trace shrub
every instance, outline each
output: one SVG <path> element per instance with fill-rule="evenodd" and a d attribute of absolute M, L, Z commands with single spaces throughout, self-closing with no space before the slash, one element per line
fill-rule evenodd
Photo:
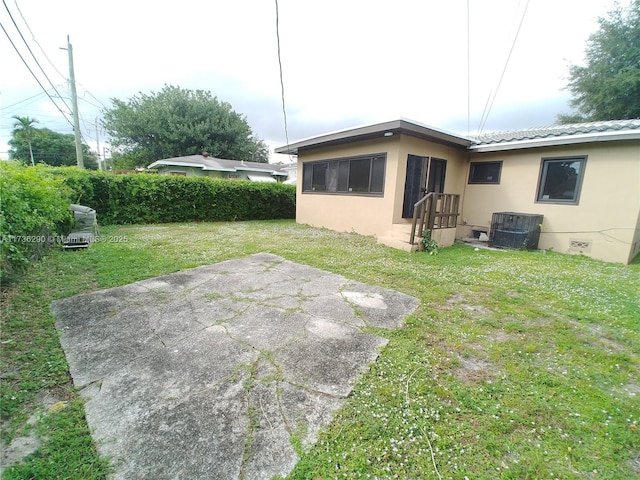
<path fill-rule="evenodd" d="M 41 165 L 29 167 L 12 162 L 0 162 L 0 205 L 1 265 L 0 280 L 7 282 L 19 275 L 50 237 L 68 233 L 72 218 L 69 208 L 69 203 L 78 203 L 95 209 L 99 224 L 127 224 L 202 221 L 230 221 L 295 218 L 295 187 L 288 185 L 217 179 L 202 177 L 184 177 L 137 174 L 115 175 L 111 173 L 87 171 L 74 167 L 62 167 L 54 168 Z"/>
<path fill-rule="evenodd" d="M 437 255 L 439 252 L 439 246 L 437 242 L 432 238 L 431 230 L 427 229 L 423 230 L 421 245 L 423 250 L 427 252 L 431 255 Z"/>
<path fill-rule="evenodd" d="M 110 173 L 81 171 L 74 167 L 57 169 L 56 173 L 73 192 L 73 199 L 96 210 L 100 224 L 128 224 L 200 221 L 229 221 L 295 218 L 295 187 L 289 185 L 206 178 L 136 174 L 114 175 Z"/>
<path fill-rule="evenodd" d="M 62 235 L 71 225 L 72 215 L 69 209 L 68 192 L 62 184 L 62 181 L 51 174 L 53 169 L 44 165 L 29 168 L 18 162 L 0 162 L 0 280 L 5 284 L 15 280 L 54 235 Z"/>

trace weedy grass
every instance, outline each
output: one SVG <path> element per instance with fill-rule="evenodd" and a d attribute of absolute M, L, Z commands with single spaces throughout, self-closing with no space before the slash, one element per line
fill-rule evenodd
<path fill-rule="evenodd" d="M 41 399 L 49 394 L 69 401 L 64 420 L 51 425 L 57 414 L 42 415 L 35 429 L 48 440 L 23 466 L 5 472 L 4 478 L 104 478 L 108 469 L 92 447 L 54 440 L 59 434 L 86 438 L 87 428 L 79 397 L 72 387 L 49 307 L 51 300 L 264 251 L 368 283 L 398 290 L 421 299 L 420 307 L 399 330 L 378 332 L 391 340 L 313 447 L 303 453 L 289 479 L 332 478 L 593 478 L 626 479 L 640 476 L 640 260 L 626 266 L 544 251 L 477 251 L 462 244 L 440 250 L 438 255 L 401 252 L 378 245 L 372 238 L 297 225 L 291 221 L 202 223 L 110 227 L 101 229 L 101 239 L 88 250 L 73 252 L 51 251 L 27 273 L 23 281 L 2 294 L 2 394 L 0 399 L 5 443 L 23 432 L 28 418 L 43 409 Z M 64 459 L 81 453 L 83 460 L 66 467 Z M 34 473 L 46 462 L 47 474 Z"/>

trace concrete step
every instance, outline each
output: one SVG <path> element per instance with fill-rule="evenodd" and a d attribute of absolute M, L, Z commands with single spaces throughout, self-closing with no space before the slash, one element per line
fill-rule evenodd
<path fill-rule="evenodd" d="M 383 237 L 389 237 L 401 239 L 409 240 L 411 229 L 411 224 L 393 224 L 391 229 L 384 233 Z"/>
<path fill-rule="evenodd" d="M 419 245 L 411 245 L 408 241 L 408 237 L 407 240 L 403 240 L 391 237 L 383 236 L 385 237 L 378 237 L 377 242 L 384 245 L 401 250 L 409 252 L 417 251 Z"/>
<path fill-rule="evenodd" d="M 409 243 L 411 230 L 411 223 L 404 223 L 400 224 L 393 224 L 391 229 L 386 232 L 377 239 L 377 242 L 388 246 L 406 251 L 416 251 L 419 247 L 416 245 L 412 245 Z"/>

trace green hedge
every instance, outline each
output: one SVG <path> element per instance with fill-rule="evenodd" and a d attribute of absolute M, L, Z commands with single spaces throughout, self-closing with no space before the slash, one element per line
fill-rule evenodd
<path fill-rule="evenodd" d="M 223 180 L 200 177 L 161 176 L 152 174 L 115 175 L 110 173 L 89 171 L 71 167 L 25 166 L 16 162 L 0 162 L 0 233 L 1 237 L 0 278 L 5 284 L 16 278 L 49 240 L 68 233 L 73 218 L 69 210 L 70 202 L 85 205 L 96 210 L 99 225 L 204 221 L 232 221 L 295 218 L 295 187 L 281 184 Z"/>
<path fill-rule="evenodd" d="M 215 179 L 200 177 L 163 176 L 152 174 L 137 174 L 115 175 L 109 173 L 84 171 L 73 167 L 56 169 L 55 173 L 61 177 L 65 185 L 72 190 L 72 202 L 88 206 L 96 210 L 99 224 L 129 224 L 201 221 L 232 221 L 295 218 L 295 187 L 281 184 Z"/>
<path fill-rule="evenodd" d="M 40 164 L 35 167 L 28 167 L 17 162 L 0 161 L 0 281 L 4 285 L 15 280 L 48 243 L 52 242 L 55 237 L 67 233 L 72 223 L 72 215 L 69 209 L 68 196 L 70 192 L 63 184 L 63 180 L 52 175 L 53 168 Z"/>

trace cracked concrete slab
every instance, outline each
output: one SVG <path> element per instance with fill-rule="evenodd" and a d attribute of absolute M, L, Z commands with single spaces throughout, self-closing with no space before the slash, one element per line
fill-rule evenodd
<path fill-rule="evenodd" d="M 340 276 L 264 253 L 60 300 L 51 305 L 74 382 L 85 398 L 87 420 L 102 456 L 111 458 L 115 480 L 138 478 L 171 479 L 269 479 L 276 475 L 287 476 L 299 458 L 293 445 L 312 446 L 320 429 L 330 423 L 332 412 L 343 404 L 360 375 L 377 356 L 386 339 L 371 333 L 367 327 L 397 328 L 418 305 L 418 299 L 393 291 L 352 281 Z"/>

